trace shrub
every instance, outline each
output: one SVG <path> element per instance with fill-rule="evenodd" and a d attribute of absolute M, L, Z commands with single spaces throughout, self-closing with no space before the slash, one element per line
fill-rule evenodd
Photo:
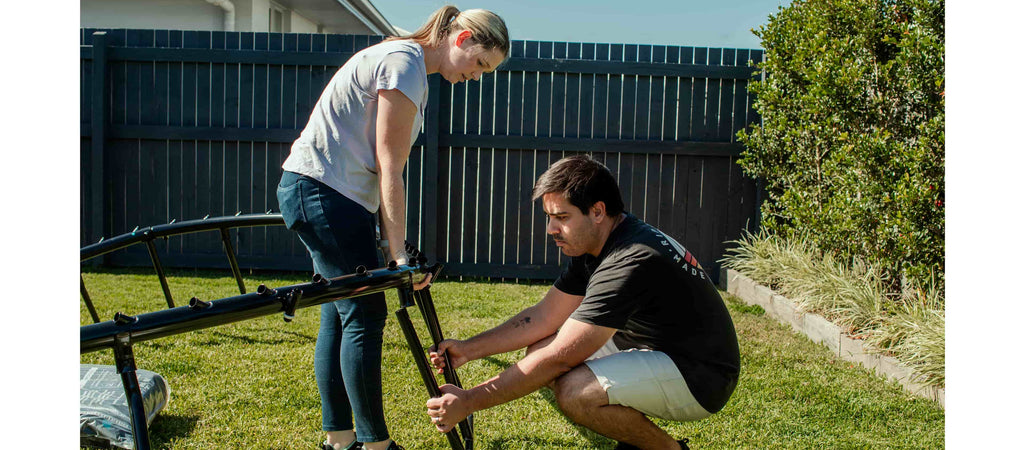
<path fill-rule="evenodd" d="M 763 123 L 737 135 L 747 148 L 739 163 L 749 175 L 763 180 L 767 196 L 762 206 L 763 228 L 784 236 L 811 236 L 818 247 L 848 262 L 865 260 L 880 268 L 891 292 L 920 280 L 932 279 L 943 286 L 944 245 L 944 3 L 936 0 L 795 0 L 755 32 L 765 49 L 765 61 L 758 65 L 765 78 L 749 85 Z"/>

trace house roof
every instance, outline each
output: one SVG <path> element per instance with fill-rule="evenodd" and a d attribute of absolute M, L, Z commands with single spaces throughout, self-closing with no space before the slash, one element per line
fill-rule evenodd
<path fill-rule="evenodd" d="M 350 30 L 362 27 L 367 28 L 370 33 L 391 36 L 396 36 L 401 33 L 392 25 L 388 21 L 369 0 L 281 0 L 280 3 L 289 5 L 293 10 L 302 15 L 321 24 L 327 31 L 336 30 Z M 346 9 L 351 14 L 339 14 L 339 7 Z"/>

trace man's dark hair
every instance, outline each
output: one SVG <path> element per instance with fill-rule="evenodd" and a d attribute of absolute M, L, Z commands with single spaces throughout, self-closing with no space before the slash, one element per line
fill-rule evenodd
<path fill-rule="evenodd" d="M 534 186 L 532 199 L 536 200 L 549 193 L 563 193 L 571 204 L 579 208 L 584 215 L 588 214 L 591 206 L 600 201 L 605 203 L 606 213 L 611 216 L 619 215 L 625 207 L 615 178 L 606 166 L 594 159 L 590 155 L 582 154 L 565 157 L 552 164 L 537 180 Z"/>

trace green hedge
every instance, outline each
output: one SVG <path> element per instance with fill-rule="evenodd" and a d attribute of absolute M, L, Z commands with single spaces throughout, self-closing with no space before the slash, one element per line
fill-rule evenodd
<path fill-rule="evenodd" d="M 757 98 L 754 107 L 762 117 L 762 124 L 738 135 L 747 148 L 739 163 L 751 175 L 763 180 L 767 196 L 762 208 L 764 229 L 783 235 L 807 234 L 815 237 L 819 246 L 847 259 L 865 259 L 884 268 L 895 288 L 904 281 L 944 283 L 944 3 L 932 0 L 796 0 L 770 17 L 769 22 L 755 31 L 765 49 L 765 61 L 758 66 L 765 77 L 748 88 Z"/>

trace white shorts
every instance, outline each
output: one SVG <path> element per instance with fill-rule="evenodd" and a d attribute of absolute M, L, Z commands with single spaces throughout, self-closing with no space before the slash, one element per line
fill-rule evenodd
<path fill-rule="evenodd" d="M 696 421 L 712 415 L 697 402 L 676 365 L 664 352 L 639 349 L 628 349 L 621 352 L 610 339 L 604 346 L 585 361 L 608 396 L 609 404 L 625 406 L 635 409 L 646 415 L 676 421 Z"/>

